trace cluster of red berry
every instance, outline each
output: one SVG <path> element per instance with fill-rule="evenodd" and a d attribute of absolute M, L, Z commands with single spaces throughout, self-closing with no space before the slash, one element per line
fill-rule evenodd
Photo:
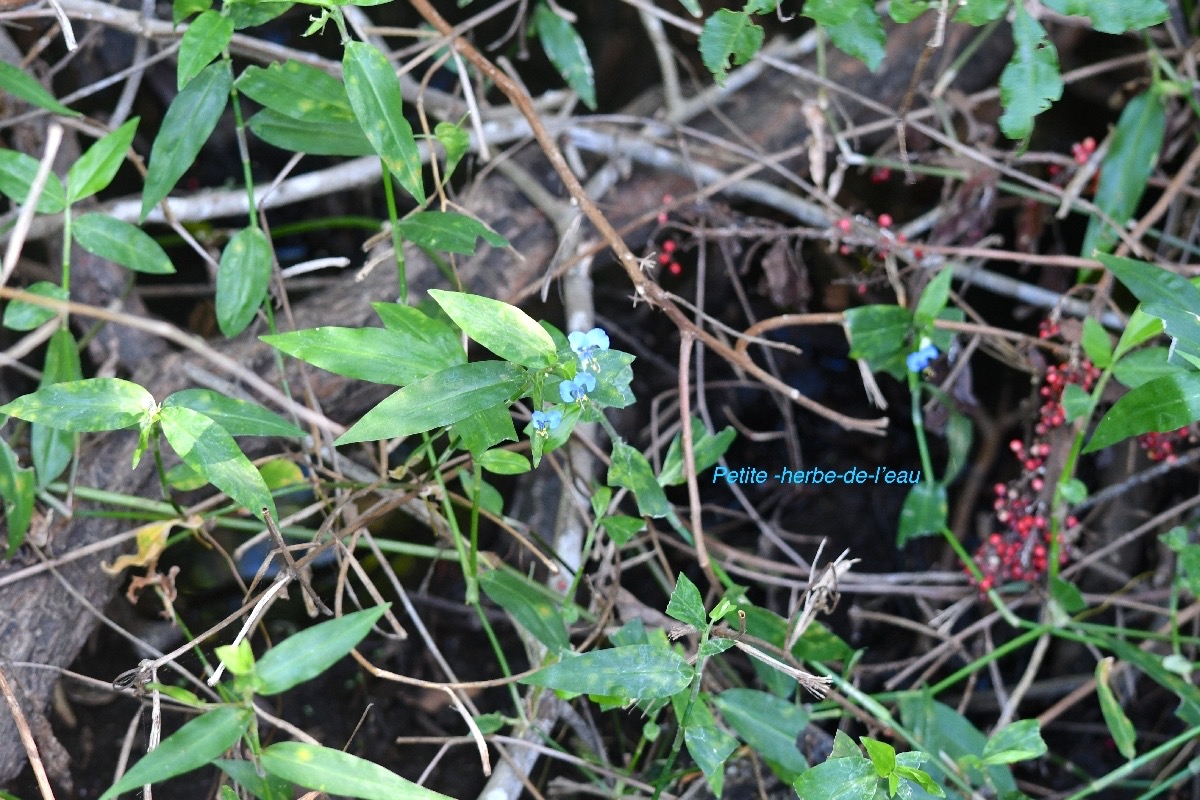
<path fill-rule="evenodd" d="M 1177 458 L 1179 448 L 1196 444 L 1198 440 L 1195 426 L 1186 426 L 1173 431 L 1145 433 L 1137 437 L 1138 443 L 1145 451 L 1151 461 L 1173 463 Z"/>
<path fill-rule="evenodd" d="M 661 245 L 661 250 L 658 255 L 658 263 L 673 275 L 679 275 L 682 271 L 682 267 L 676 259 L 675 255 L 678 245 L 676 240 L 672 238 L 666 238 Z"/>
<path fill-rule="evenodd" d="M 989 535 L 976 551 L 975 559 L 983 576 L 977 583 L 979 590 L 985 592 L 1006 581 L 1036 581 L 1047 572 L 1052 533 L 1047 502 L 1043 495 L 1046 477 L 1046 462 L 1052 448 L 1047 436 L 1067 421 L 1061 400 L 1067 385 L 1076 384 L 1085 391 L 1091 391 L 1101 372 L 1088 359 L 1047 367 L 1039 393 L 1042 400 L 1032 442 L 1028 445 L 1016 439 L 1010 442 L 1010 449 L 1021 464 L 1022 475 L 1006 484 L 996 484 L 993 505 L 999 530 Z M 1059 334 L 1058 324 L 1044 321 L 1038 331 L 1042 339 Z M 1070 515 L 1065 521 L 1066 528 L 1073 528 L 1079 523 Z M 1063 545 L 1059 551 L 1060 562 L 1065 562 L 1069 553 Z"/>

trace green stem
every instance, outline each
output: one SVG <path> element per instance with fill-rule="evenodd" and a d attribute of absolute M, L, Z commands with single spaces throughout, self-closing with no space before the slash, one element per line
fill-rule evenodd
<path fill-rule="evenodd" d="M 402 304 L 407 304 L 408 292 L 407 288 L 406 269 L 403 247 L 403 242 L 398 225 L 399 220 L 392 176 L 386 164 L 381 161 L 381 165 L 390 229 L 398 272 L 398 295 Z"/>
<path fill-rule="evenodd" d="M 1153 749 L 1131 760 L 1119 768 L 1096 780 L 1086 788 L 1070 796 L 1066 800 L 1077 800 L 1094 795 L 1132 774 L 1177 748 L 1186 744 L 1191 740 L 1200 736 L 1200 725 L 1191 728 Z"/>

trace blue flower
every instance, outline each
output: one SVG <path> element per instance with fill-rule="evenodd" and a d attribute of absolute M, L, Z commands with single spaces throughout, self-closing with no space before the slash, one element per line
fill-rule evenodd
<path fill-rule="evenodd" d="M 547 412 L 541 411 L 532 412 L 532 423 L 536 432 L 544 437 L 549 435 L 549 432 L 555 429 L 561 424 L 562 418 L 562 413 L 557 410 L 551 410 Z"/>
<path fill-rule="evenodd" d="M 580 372 L 574 380 L 563 380 L 559 385 L 560 397 L 564 403 L 581 402 L 586 398 L 588 392 L 593 391 L 596 387 L 596 379 L 593 374 L 586 372 Z"/>
<path fill-rule="evenodd" d="M 610 343 L 609 336 L 602 328 L 594 328 L 587 332 L 577 331 L 570 333 L 568 338 L 571 348 L 580 359 L 580 368 L 585 370 L 596 366 L 595 354 L 600 351 L 605 351 L 609 349 Z"/>
<path fill-rule="evenodd" d="M 937 347 L 931 344 L 926 344 L 919 349 L 909 354 L 906 359 L 908 369 L 912 372 L 922 372 L 939 354 Z"/>

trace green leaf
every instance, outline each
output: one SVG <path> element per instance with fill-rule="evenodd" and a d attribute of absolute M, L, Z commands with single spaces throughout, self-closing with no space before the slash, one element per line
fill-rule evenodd
<path fill-rule="evenodd" d="M 178 181 L 192 165 L 203 146 L 215 128 L 225 108 L 232 85 L 232 75 L 229 62 L 219 61 L 205 68 L 172 100 L 151 150 L 148 172 L 145 182 L 140 218 L 144 220 L 151 210 L 168 195 Z"/>
<path fill-rule="evenodd" d="M 657 481 L 646 457 L 638 450 L 619 440 L 613 447 L 607 481 L 610 486 L 618 486 L 631 490 L 635 495 L 639 511 L 642 515 L 658 518 L 667 516 L 670 511 L 670 505 L 662 488 Z"/>
<path fill-rule="evenodd" d="M 557 656 L 571 647 L 564 620 L 559 606 L 561 602 L 543 587 L 533 584 L 529 578 L 506 566 L 497 569 L 487 571 L 479 576 L 479 586 L 487 596 L 510 615 L 514 621 L 547 647 L 551 655 Z"/>
<path fill-rule="evenodd" d="M 1074 614 L 1084 610 L 1087 606 L 1082 594 L 1076 586 L 1061 578 L 1055 577 L 1050 582 L 1050 590 L 1051 596 L 1067 614 Z"/>
<path fill-rule="evenodd" d="M 334 795 L 372 800 L 452 800 L 446 796 L 415 784 L 370 761 L 327 747 L 296 742 L 279 742 L 265 749 L 261 757 L 263 768 L 269 773 L 303 787 Z"/>
<path fill-rule="evenodd" d="M 619 547 L 624 545 L 646 527 L 645 521 L 640 517 L 634 517 L 623 515 L 610 515 L 602 518 L 601 523 L 603 527 L 615 544 Z"/>
<path fill-rule="evenodd" d="M 1090 417 L 1095 407 L 1095 401 L 1092 395 L 1077 384 L 1068 384 L 1064 390 L 1062 398 L 1062 405 L 1066 420 L 1073 423 L 1076 419 Z"/>
<path fill-rule="evenodd" d="M 862 758 L 862 750 L 845 731 L 838 729 L 835 734 L 832 748 L 828 757 L 829 760 L 844 758 Z"/>
<path fill-rule="evenodd" d="M 229 45 L 234 29 L 234 24 L 232 19 L 212 10 L 205 10 L 189 26 L 181 40 L 178 58 L 177 81 L 177 89 L 181 90 Z"/>
<path fill-rule="evenodd" d="M 37 485 L 39 490 L 58 478 L 69 464 L 74 454 L 76 434 L 36 423 L 31 426 L 30 454 L 37 476 Z M 55 332 L 48 343 L 40 386 L 43 387 L 58 383 L 82 379 L 82 369 L 77 344 L 70 330 L 64 326 Z"/>
<path fill-rule="evenodd" d="M 494 474 L 505 475 L 517 475 L 530 471 L 531 465 L 526 457 L 513 451 L 501 449 L 491 449 L 481 453 L 477 460 L 483 469 Z"/>
<path fill-rule="evenodd" d="M 1098 450 L 1130 437 L 1150 432 L 1166 432 L 1185 426 L 1200 418 L 1200 373 L 1190 372 L 1163 376 L 1149 381 L 1131 390 L 1116 403 L 1101 420 L 1083 452 L 1088 453 Z"/>
<path fill-rule="evenodd" d="M 944 267 L 926 286 L 923 290 L 914 313 L 914 318 L 918 326 L 925 328 L 932 326 L 937 317 L 945 308 L 949 298 L 950 285 L 954 270 Z"/>
<path fill-rule="evenodd" d="M 703 62 L 720 85 L 725 82 L 731 57 L 735 65 L 745 64 L 760 50 L 764 37 L 764 30 L 752 22 L 747 13 L 722 8 L 717 10 L 705 21 L 699 40 L 699 48 Z"/>
<path fill-rule="evenodd" d="M 78 245 L 88 252 L 137 272 L 148 274 L 171 274 L 175 272 L 175 268 L 164 250 L 154 239 L 139 228 L 129 223 L 101 213 L 88 213 L 74 220 L 71 227 L 72 237 Z"/>
<path fill-rule="evenodd" d="M 274 775 L 260 775 L 257 764 L 253 761 L 243 760 L 217 759 L 213 763 L 243 788 L 260 800 L 292 800 L 294 794 L 292 784 Z"/>
<path fill-rule="evenodd" d="M 1057 53 L 1041 25 L 1028 14 L 1023 3 L 1016 3 L 1013 27 L 1015 53 L 1000 77 L 1001 101 L 1005 110 L 999 121 L 1002 132 L 1011 139 L 1024 139 L 1032 133 L 1034 117 L 1046 110 L 1062 96 L 1063 87 Z"/>
<path fill-rule="evenodd" d="M 738 744 L 735 738 L 717 728 L 707 725 L 689 725 L 685 729 L 685 742 L 689 753 L 703 772 L 712 791 L 718 797 L 722 796 L 724 773 L 723 766 Z"/>
<path fill-rule="evenodd" d="M 725 690 L 713 698 L 713 702 L 729 725 L 751 748 L 760 754 L 775 774 L 789 784 L 808 768 L 808 764 L 796 745 L 798 738 L 808 723 L 808 714 L 797 705 L 762 691 L 742 688 Z"/>
<path fill-rule="evenodd" d="M 976 26 L 984 25 L 1000 18 L 1008 8 L 1009 0 L 962 0 L 954 17 L 955 21 L 962 22 Z"/>
<path fill-rule="evenodd" d="M 468 133 L 461 127 L 452 123 L 442 121 L 435 126 L 434 135 L 446 151 L 446 164 L 442 177 L 443 181 L 448 180 L 463 157 L 470 150 L 470 138 Z"/>
<path fill-rule="evenodd" d="M 261 519 L 263 506 L 267 508 L 274 518 L 278 518 L 273 499 L 261 475 L 239 448 L 230 434 L 216 422 L 203 414 L 181 406 L 166 406 L 160 410 L 160 421 L 164 435 L 181 460 L 240 505 Z"/>
<path fill-rule="evenodd" d="M 248 123 L 250 130 L 266 143 L 285 150 L 315 155 L 356 157 L 374 154 L 374 150 L 364 135 L 357 121 L 328 121 L 316 123 L 310 121 L 291 118 L 272 109 L 265 109 L 252 117 Z"/>
<path fill-rule="evenodd" d="M 39 167 L 38 160 L 21 152 L 0 149 L 0 193 L 19 205 L 24 204 Z M 43 214 L 61 213 L 65 206 L 65 191 L 59 178 L 51 172 L 47 175 L 47 179 L 37 202 L 36 211 Z M 0 67 L 8 66 L 0 61 Z"/>
<path fill-rule="evenodd" d="M 1083 321 L 1082 343 L 1085 353 L 1095 366 L 1101 369 L 1105 369 L 1112 363 L 1113 355 L 1112 344 L 1108 334 L 1100 323 L 1093 318 L 1089 317 Z"/>
<path fill-rule="evenodd" d="M 96 142 L 70 167 L 67 177 L 68 201 L 73 203 L 90 196 L 107 187 L 115 176 L 123 161 L 131 145 L 140 118 L 134 117 Z"/>
<path fill-rule="evenodd" d="M 147 754 L 101 796 L 100 800 L 108 800 L 124 792 L 140 789 L 143 785 L 157 783 L 194 770 L 215 760 L 235 743 L 249 727 L 252 716 L 250 710 L 232 706 L 222 706 L 192 720 L 161 742 L 157 748 Z"/>
<path fill-rule="evenodd" d="M 1113 657 L 1106 657 L 1097 663 L 1095 673 L 1097 694 L 1103 716 L 1119 752 L 1127 759 L 1133 759 L 1136 755 L 1136 731 L 1109 685 L 1109 675 L 1113 662 Z"/>
<path fill-rule="evenodd" d="M 943 485 L 951 484 L 969 462 L 974 435 L 974 427 L 970 418 L 954 410 L 950 410 L 946 425 L 945 436 L 948 452 L 946 469 L 942 481 Z"/>
<path fill-rule="evenodd" d="M 982 762 L 987 765 L 1009 764 L 1040 757 L 1046 753 L 1048 749 L 1040 734 L 1039 724 L 1036 719 L 1016 721 L 993 733 L 986 743 L 982 755 Z"/>
<path fill-rule="evenodd" d="M 718 462 L 728 449 L 737 433 L 730 425 L 717 434 L 710 434 L 699 417 L 692 417 L 692 430 L 693 452 L 695 460 L 695 470 L 697 474 L 703 472 Z M 686 479 L 683 468 L 682 432 L 674 437 L 664 458 L 658 481 L 661 486 L 681 485 Z"/>
<path fill-rule="evenodd" d="M 352 41 L 346 43 L 343 64 L 346 89 L 352 109 L 366 136 L 389 170 L 420 205 L 425 203 L 421 159 L 411 127 L 403 115 L 401 91 L 395 73 L 386 58 L 373 46 L 362 42 Z"/>
<path fill-rule="evenodd" d="M 429 250 L 444 251 L 466 255 L 475 254 L 477 238 L 482 237 L 492 246 L 501 247 L 509 245 L 508 241 L 476 218 L 453 212 L 439 211 L 421 211 L 398 222 L 397 229 L 405 239 Z"/>
<path fill-rule="evenodd" d="M 1119 226 L 1124 226 L 1136 211 L 1158 160 L 1165 134 L 1166 116 L 1162 101 L 1153 92 L 1147 91 L 1135 97 L 1127 103 L 1114 130 L 1100 173 L 1094 203 Z M 1099 217 L 1093 216 L 1089 221 L 1080 253 L 1085 257 L 1092 257 L 1096 251 L 1110 251 L 1118 239 L 1117 232 Z"/>
<path fill-rule="evenodd" d="M 22 70 L 0 60 L 0 88 L 13 95 L 33 105 L 55 113 L 73 117 L 80 116 L 79 112 L 73 110 L 61 104 L 35 79 Z"/>
<path fill-rule="evenodd" d="M 684 573 L 680 572 L 677 579 L 677 584 L 670 598 L 666 611 L 667 615 L 699 630 L 705 630 L 707 621 L 702 598 L 698 588 Z"/>
<path fill-rule="evenodd" d="M 226 396 L 216 391 L 202 388 L 194 388 L 173 393 L 164 400 L 163 407 L 185 407 L 202 414 L 216 422 L 232 436 L 273 436 L 299 438 L 304 436 L 305 432 L 282 417 L 255 403 Z"/>
<path fill-rule="evenodd" d="M 256 665 L 252 647 L 247 639 L 242 639 L 235 645 L 225 645 L 214 648 L 214 653 L 220 661 L 232 674 L 239 676 L 251 673 Z"/>
<path fill-rule="evenodd" d="M 539 3 L 535 10 L 532 22 L 547 57 L 566 82 L 590 110 L 596 110 L 595 81 L 591 62 L 583 41 L 569 21 L 557 14 L 545 4 Z"/>
<path fill-rule="evenodd" d="M 250 323 L 267 296 L 273 266 L 271 248 L 264 233 L 256 227 L 249 227 L 241 230 L 230 239 L 222 254 L 217 273 L 215 301 L 217 321 L 222 334 L 230 338 L 242 332 Z"/>
<path fill-rule="evenodd" d="M 238 0 L 225 7 L 236 30 L 259 26 L 280 16 L 292 8 L 293 3 L 276 0 Z"/>
<path fill-rule="evenodd" d="M 873 0 L 806 0 L 803 14 L 813 19 L 824 28 L 836 46 L 844 52 L 863 61 L 872 72 L 878 69 L 886 53 L 886 37 L 880 17 L 875 11 Z"/>
<path fill-rule="evenodd" d="M 325 370 L 360 380 L 393 385 L 405 385 L 445 368 L 464 363 L 467 358 L 455 341 L 456 354 L 439 343 L 430 343 L 384 328 L 352 328 L 323 327 L 259 337 L 265 342 L 294 357 Z"/>
<path fill-rule="evenodd" d="M 248 66 L 235 82 L 238 90 L 266 108 L 296 120 L 320 124 L 337 121 L 354 123 L 355 119 L 345 87 L 340 81 L 322 70 L 294 60 L 273 64 L 268 67 Z"/>
<path fill-rule="evenodd" d="M 676 652 L 653 645 L 630 645 L 602 650 L 595 650 L 573 657 L 564 654 L 564 659 L 522 679 L 522 683 L 544 686 L 568 693 L 598 695 L 642 700 L 668 697 L 687 688 L 694 676 L 694 669 Z"/>
<path fill-rule="evenodd" d="M 936 3 L 929 0 L 889 0 L 888 7 L 888 12 L 893 21 L 901 24 L 905 24 L 917 18 L 930 9 L 935 7 Z"/>
<path fill-rule="evenodd" d="M 900 702 L 902 721 L 913 734 L 923 751 L 933 753 L 945 752 L 950 758 L 961 764 L 965 757 L 981 758 L 987 738 L 964 717 L 949 707 L 931 699 L 928 695 L 913 693 L 903 697 Z M 996 788 L 998 796 L 1004 797 L 1018 789 L 1010 771 L 1004 766 L 991 766 L 983 770 L 964 764 L 966 773 L 977 786 L 985 780 Z M 944 771 L 934 759 L 926 769 L 935 780 L 944 776 Z"/>
<path fill-rule="evenodd" d="M 33 469 L 21 468 L 17 456 L 4 439 L 0 438 L 0 499 L 5 518 L 7 530 L 7 545 L 6 558 L 10 558 L 24 541 L 32 516 L 36 486 Z"/>
<path fill-rule="evenodd" d="M 868 305 L 846 310 L 844 314 L 851 349 L 849 354 L 851 358 L 866 360 L 872 372 L 886 372 L 900 380 L 904 380 L 907 370 L 905 360 L 909 350 L 907 342 L 908 332 L 913 320 L 910 311 L 894 305 Z"/>
<path fill-rule="evenodd" d="M 428 376 L 401 389 L 374 407 L 336 441 L 336 445 L 406 436 L 453 424 L 473 414 L 514 399 L 526 382 L 525 370 L 506 362 L 488 361 L 455 366 Z"/>
<path fill-rule="evenodd" d="M 1119 362 L 1132 349 L 1162 333 L 1161 321 L 1147 315 L 1140 308 L 1135 308 L 1119 340 L 1114 352 L 1114 359 Z"/>
<path fill-rule="evenodd" d="M 799 797 L 808 800 L 865 800 L 873 797 L 878 778 L 872 762 L 863 757 L 832 758 L 806 771 L 792 784 Z"/>
<path fill-rule="evenodd" d="M 212 0 L 173 0 L 172 16 L 174 24 L 178 25 L 194 13 L 201 13 L 211 8 Z"/>
<path fill-rule="evenodd" d="M 517 436 L 508 403 L 504 402 L 488 409 L 482 410 L 454 423 L 450 429 L 452 440 L 457 440 L 458 446 L 464 448 L 475 457 L 482 457 L 488 449 L 506 441 L 517 441 Z"/>
<path fill-rule="evenodd" d="M 4 310 L 3 326 L 11 330 L 20 331 L 30 331 L 53 319 L 59 313 L 50 308 L 20 300 L 11 300 Z M 57 284 L 47 281 L 38 281 L 22 289 L 29 294 L 64 301 L 70 300 L 68 292 Z"/>
<path fill-rule="evenodd" d="M 1113 370 L 1114 377 L 1127 388 L 1135 388 L 1153 379 L 1167 375 L 1178 374 L 1184 371 L 1181 367 L 1168 362 L 1169 349 L 1165 347 L 1150 347 L 1130 353 L 1117 362 Z"/>
<path fill-rule="evenodd" d="M 1095 30 L 1105 33 L 1116 34 L 1141 30 L 1166 20 L 1169 13 L 1166 3 L 1161 0 L 1044 0 L 1045 5 L 1064 15 L 1076 15 L 1090 17 Z"/>
<path fill-rule="evenodd" d="M 347 614 L 341 617 L 323 622 L 290 636 L 260 657 L 255 672 L 259 694 L 267 696 L 280 693 L 320 675 L 353 650 L 366 636 L 387 610 L 387 606 L 377 606 L 373 608 Z"/>
<path fill-rule="evenodd" d="M 699 18 L 703 15 L 703 11 L 697 0 L 680 0 L 680 4 L 695 18 Z"/>
<path fill-rule="evenodd" d="M 944 484 L 925 480 L 913 486 L 910 490 L 901 509 L 897 538 L 897 547 L 903 548 L 911 539 L 939 532 L 945 527 L 948 510 L 948 500 Z"/>
<path fill-rule="evenodd" d="M 481 477 L 477 482 L 472 473 L 460 468 L 455 473 L 463 488 L 463 493 L 467 500 L 474 504 L 478 495 L 478 504 L 481 510 L 498 517 L 503 515 L 504 505 L 504 496 L 493 486 Z"/>
<path fill-rule="evenodd" d="M 137 425 L 155 410 L 155 402 L 150 393 L 137 384 L 118 378 L 93 378 L 84 380 L 59 383 L 44 387 L 31 394 L 20 397 L 0 408 L 0 412 L 24 420 L 74 432 L 94 432 L 121 429 Z"/>
<path fill-rule="evenodd" d="M 1159 303 L 1188 310 L 1200 309 L 1200 289 L 1184 278 L 1170 271 L 1154 265 L 1100 252 L 1096 257 L 1144 304 Z"/>
<path fill-rule="evenodd" d="M 863 735 L 860 740 L 879 777 L 887 777 L 896 769 L 896 752 L 894 747 L 884 742 Z"/>
<path fill-rule="evenodd" d="M 532 318 L 516 307 L 498 300 L 471 294 L 432 289 L 428 292 L 448 315 L 469 337 L 505 360 L 535 369 L 542 369 L 554 364 L 558 358 L 552 338 Z"/>

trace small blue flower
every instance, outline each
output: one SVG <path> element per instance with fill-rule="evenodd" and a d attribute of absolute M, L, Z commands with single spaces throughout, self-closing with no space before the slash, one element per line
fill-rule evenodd
<path fill-rule="evenodd" d="M 547 412 L 541 411 L 532 412 L 532 423 L 536 433 L 544 437 L 548 436 L 550 431 L 552 431 L 560 425 L 562 420 L 562 413 L 557 410 L 551 410 Z"/>
<path fill-rule="evenodd" d="M 593 391 L 596 387 L 596 377 L 589 372 L 580 372 L 574 380 L 563 380 L 559 385 L 560 396 L 563 402 L 567 403 L 576 402 L 582 402 L 586 397 L 588 392 Z"/>
<path fill-rule="evenodd" d="M 912 372 L 920 372 L 927 368 L 932 361 L 938 357 L 939 353 L 937 347 L 931 344 L 926 344 L 919 349 L 909 354 L 906 359 L 908 369 Z"/>
<path fill-rule="evenodd" d="M 576 331 L 569 334 L 568 339 L 572 350 L 576 353 L 580 360 L 580 368 L 585 370 L 596 366 L 595 353 L 609 349 L 610 343 L 609 336 L 602 328 L 594 328 L 586 332 Z"/>

